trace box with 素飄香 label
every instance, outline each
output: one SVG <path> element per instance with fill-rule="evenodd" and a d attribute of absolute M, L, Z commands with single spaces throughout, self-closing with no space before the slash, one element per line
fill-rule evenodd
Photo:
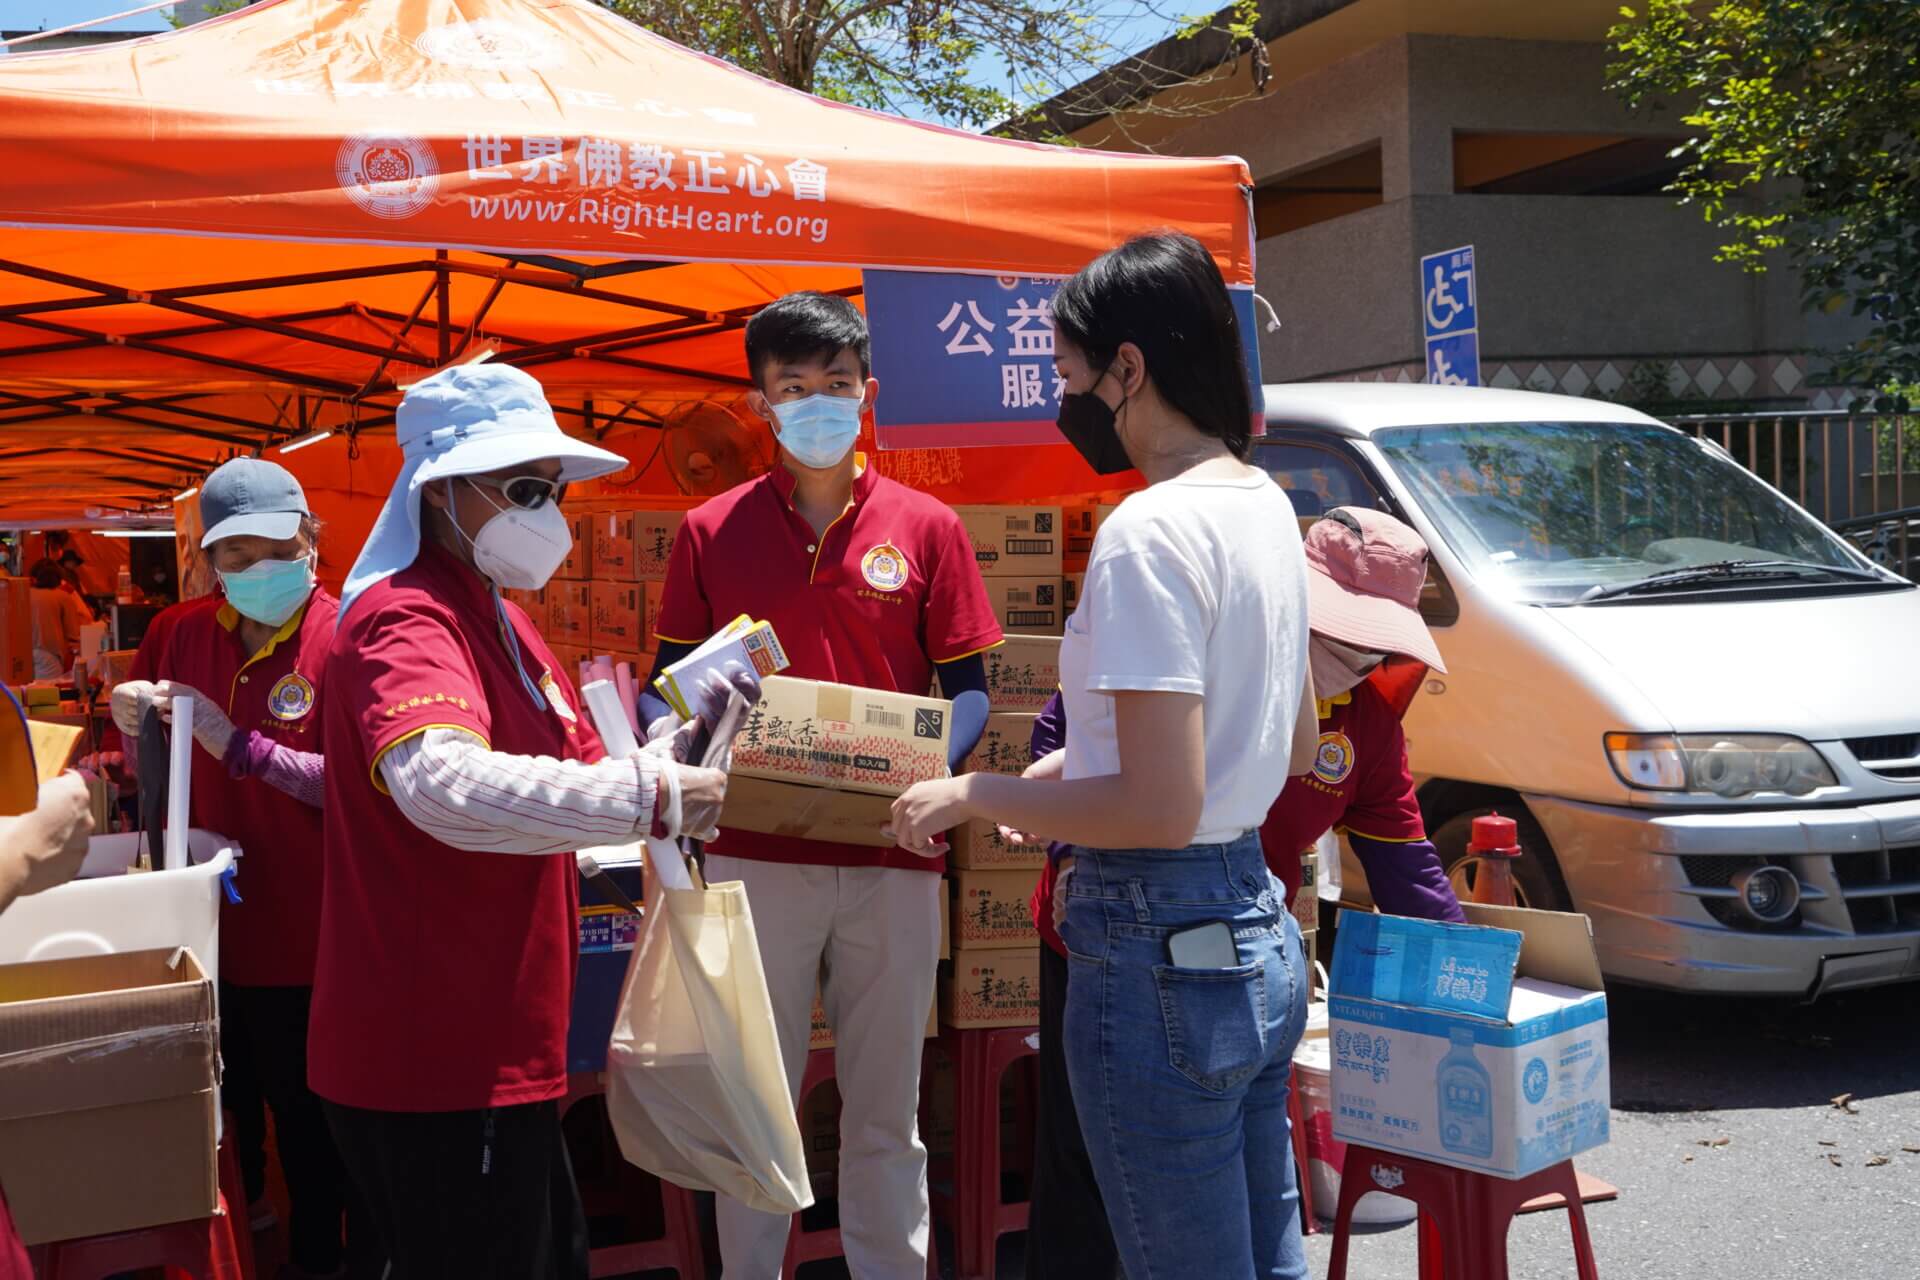
<path fill-rule="evenodd" d="M 1005 633 L 1060 635 L 1065 618 L 1063 578 L 1055 575 L 1046 577 L 989 577 L 983 579 L 989 604 Z"/>
<path fill-rule="evenodd" d="M 993 711 L 1038 712 L 1060 688 L 1060 636 L 1008 634 L 1000 646 L 990 650 L 984 656 L 989 704 Z"/>
<path fill-rule="evenodd" d="M 982 951 L 957 951 L 952 960 L 942 965 L 940 984 L 941 1024 L 956 1029 L 1033 1026 L 1039 1021 L 1039 949 L 1037 944 L 1006 950 Z"/>
<path fill-rule="evenodd" d="M 643 641 L 644 632 L 643 587 L 639 583 L 597 581 L 591 584 L 590 596 L 592 612 L 590 645 L 597 653 L 614 651 L 637 652 Z"/>
<path fill-rule="evenodd" d="M 989 715 L 981 736 L 965 764 L 966 772 L 988 772 L 1014 776 L 1022 775 L 1032 762 L 1031 740 L 1037 715 L 1024 712 L 996 712 Z"/>
<path fill-rule="evenodd" d="M 1061 508 L 1054 506 L 1000 506 L 968 505 L 955 507 L 973 545 L 979 570 L 985 578 L 1047 576 L 1058 578 L 1063 571 L 1064 540 L 1060 534 Z"/>
<path fill-rule="evenodd" d="M 547 587 L 549 629 L 545 636 L 551 644 L 587 647 L 592 644 L 594 608 L 593 585 L 585 581 L 555 581 Z"/>
<path fill-rule="evenodd" d="M 571 548 L 568 555 L 553 575 L 554 579 L 565 581 L 586 581 L 592 577 L 593 533 L 590 514 L 582 511 L 565 512 L 571 536 Z"/>
<path fill-rule="evenodd" d="M 1038 937 L 1032 918 L 1031 899 L 1039 874 L 1035 867 L 993 870 L 957 870 L 953 872 L 954 894 L 952 913 L 952 934 L 955 951 L 963 951 L 1028 946 Z"/>
<path fill-rule="evenodd" d="M 950 862 L 955 868 L 977 870 L 1041 868 L 1046 862 L 1048 845 L 1044 842 L 1025 844 L 1011 842 L 1001 835 L 998 824 L 988 819 L 972 819 L 950 833 L 952 848 Z"/>
<path fill-rule="evenodd" d="M 1093 548 L 1094 542 L 1100 527 L 1116 508 L 1116 504 L 1092 502 L 1067 503 L 1063 508 L 1064 550 L 1067 560 L 1083 564 Z"/>
<path fill-rule="evenodd" d="M 631 582 L 637 580 L 634 534 L 634 512 L 602 510 L 593 512 L 588 517 L 592 543 L 591 556 L 591 575 L 594 580 L 610 582 Z"/>
<path fill-rule="evenodd" d="M 1521 1178 L 1609 1141 L 1610 1081 L 1607 1004 L 1588 919 L 1578 915 L 1464 904 L 1467 925 L 1342 911 L 1336 936 L 1329 1001 L 1334 1136 L 1342 1140 L 1504 1178 Z"/>
<path fill-rule="evenodd" d="M 637 578 L 642 581 L 661 580 L 665 578 L 675 543 L 686 515 L 684 511 L 639 510 L 631 513 L 634 550 L 634 570 Z"/>

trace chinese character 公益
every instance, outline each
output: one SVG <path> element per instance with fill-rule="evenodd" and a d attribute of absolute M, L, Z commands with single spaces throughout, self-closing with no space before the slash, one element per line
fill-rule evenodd
<path fill-rule="evenodd" d="M 563 182 L 566 172 L 565 141 L 559 138 L 547 137 L 527 137 L 522 141 L 522 159 L 528 166 L 526 178 L 529 182 L 555 184 Z"/>
<path fill-rule="evenodd" d="M 744 189 L 753 197 L 764 198 L 779 190 L 781 185 L 775 172 L 763 168 L 765 162 L 755 155 L 743 155 L 735 180 L 737 186 Z"/>
<path fill-rule="evenodd" d="M 1001 366 L 1003 408 L 1026 408 L 1044 404 L 1044 398 L 1040 366 L 1032 364 L 1006 364 Z"/>
<path fill-rule="evenodd" d="M 807 200 L 825 202 L 827 198 L 826 187 L 828 170 L 825 166 L 800 157 L 785 167 L 793 197 L 797 201 Z"/>
<path fill-rule="evenodd" d="M 619 186 L 624 176 L 623 149 L 619 142 L 601 138 L 589 138 L 582 141 L 578 154 L 579 183 L 583 186 Z"/>
<path fill-rule="evenodd" d="M 510 144 L 501 136 L 469 133 L 464 144 L 469 177 L 477 179 L 511 179 L 514 175 L 506 166 Z"/>
<path fill-rule="evenodd" d="M 636 189 L 643 191 L 661 188 L 678 191 L 678 185 L 671 175 L 676 157 L 675 153 L 659 145 L 635 142 L 631 144 L 629 156 L 629 179 Z"/>
<path fill-rule="evenodd" d="M 731 189 L 718 179 L 725 178 L 725 153 L 714 151 L 690 150 L 685 153 L 687 177 L 685 189 L 686 193 L 725 194 Z"/>
<path fill-rule="evenodd" d="M 1025 298 L 1020 298 L 1005 312 L 1009 321 L 1008 332 L 1013 341 L 1007 355 L 1014 357 L 1052 357 L 1055 350 L 1049 300 L 1044 298 L 1037 303 L 1029 304 Z"/>
<path fill-rule="evenodd" d="M 962 302 L 955 302 L 937 327 L 941 333 L 952 333 L 945 349 L 948 355 L 978 354 L 995 355 L 993 344 L 985 335 L 994 332 L 996 327 L 982 315 L 976 302 L 968 301 L 963 305 L 971 319 L 971 323 L 961 318 Z"/>

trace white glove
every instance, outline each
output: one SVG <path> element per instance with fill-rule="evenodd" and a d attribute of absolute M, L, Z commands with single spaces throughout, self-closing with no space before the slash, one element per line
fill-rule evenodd
<path fill-rule="evenodd" d="M 684 837 L 709 842 L 718 836 L 718 823 L 724 806 L 727 778 L 725 771 L 662 760 L 660 764 L 660 821 L 670 840 Z"/>
<path fill-rule="evenodd" d="M 165 724 L 172 725 L 172 698 L 189 696 L 194 702 L 192 731 L 197 742 L 217 759 L 223 759 L 235 732 L 235 725 L 216 704 L 191 686 L 163 680 L 154 689 L 153 702 Z"/>
<path fill-rule="evenodd" d="M 146 681 L 123 681 L 114 687 L 110 696 L 112 720 L 123 735 L 137 740 L 146 709 L 153 704 L 156 684 Z"/>

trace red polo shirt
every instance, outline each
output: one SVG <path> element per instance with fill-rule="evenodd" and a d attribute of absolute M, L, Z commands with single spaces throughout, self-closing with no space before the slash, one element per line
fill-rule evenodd
<path fill-rule="evenodd" d="M 199 751 L 192 762 L 191 824 L 235 839 L 243 853 L 235 883 L 242 901 L 221 904 L 220 975 L 224 981 L 250 986 L 307 986 L 312 984 L 317 947 L 322 865 L 322 812 L 256 779 L 235 780 L 220 762 Z M 258 653 L 249 653 L 240 633 L 238 612 L 223 602 L 182 610 L 164 640 L 150 678 L 183 682 L 222 707 L 239 734 L 253 729 L 296 751 L 321 751 L 319 695 L 339 604 L 322 589 L 316 589 L 305 606 L 280 627 Z M 149 772 L 167 767 L 160 761 L 142 763 Z"/>
<path fill-rule="evenodd" d="M 793 506 L 794 477 L 782 466 L 711 500 L 688 514 L 670 560 L 657 627 L 659 639 L 695 645 L 742 613 L 771 623 L 790 661 L 790 676 L 924 695 L 931 686 L 934 662 L 952 661 L 994 647 L 1002 638 L 962 522 L 948 506 L 866 468 L 855 478 L 850 506 L 819 538 Z M 888 866 L 940 872 L 945 862 L 900 851 L 742 832 L 724 834 L 715 851 L 757 860 L 837 866 Z"/>
<path fill-rule="evenodd" d="M 1346 693 L 1321 702 L 1318 750 L 1312 772 L 1289 780 L 1259 831 L 1269 868 L 1285 883 L 1289 902 L 1300 886 L 1301 856 L 1330 828 L 1384 842 L 1401 844 L 1427 838 L 1410 772 L 1401 717 L 1370 679 Z"/>
<path fill-rule="evenodd" d="M 412 566 L 366 589 L 342 620 L 327 663 L 325 884 L 309 1046 L 309 1082 L 316 1093 L 339 1104 L 373 1110 L 412 1112 L 458 1111 L 545 1101 L 565 1093 L 567 1034 L 576 950 L 577 875 L 572 854 L 526 856 L 465 851 L 438 842 L 413 825 L 390 798 L 376 772 L 380 757 L 395 745 L 434 726 L 461 728 L 500 752 L 593 762 L 605 756 L 568 677 L 519 607 L 506 611 L 530 675 L 547 690 L 548 708 L 534 707 L 510 658 L 486 583 L 442 550 L 426 544 Z"/>

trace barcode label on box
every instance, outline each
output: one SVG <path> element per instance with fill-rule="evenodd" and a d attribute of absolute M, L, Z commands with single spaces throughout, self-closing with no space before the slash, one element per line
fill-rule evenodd
<path fill-rule="evenodd" d="M 896 730 L 904 729 L 905 725 L 905 718 L 903 713 L 869 705 L 865 710 L 865 724 Z"/>
<path fill-rule="evenodd" d="M 1052 610 L 1010 610 L 1007 615 L 1008 625 L 1015 628 L 1030 626 L 1048 626 L 1054 623 L 1056 615 Z"/>
<path fill-rule="evenodd" d="M 1007 553 L 1011 555 L 1023 555 L 1046 556 L 1052 553 L 1055 544 L 1051 538 L 1041 539 L 1031 539 L 1009 538 L 1006 543 Z"/>

